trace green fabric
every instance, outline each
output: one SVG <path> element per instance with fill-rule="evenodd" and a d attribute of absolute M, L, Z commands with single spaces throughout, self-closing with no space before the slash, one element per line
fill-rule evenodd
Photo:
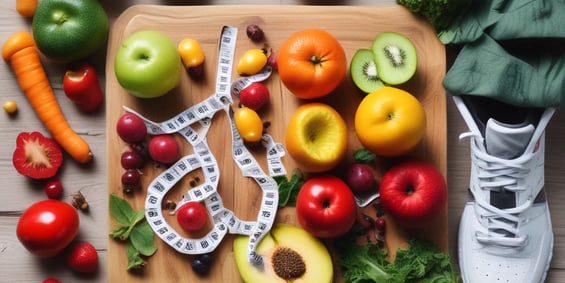
<path fill-rule="evenodd" d="M 487 1 L 475 0 L 468 9 L 461 14 L 448 29 L 437 34 L 446 45 L 459 45 L 463 46 L 454 63 L 447 73 L 443 83 L 447 91 L 453 95 L 461 95 L 465 94 L 486 96 L 519 106 L 552 107 L 561 107 L 565 105 L 565 1 L 533 0 L 526 1 L 494 0 Z"/>

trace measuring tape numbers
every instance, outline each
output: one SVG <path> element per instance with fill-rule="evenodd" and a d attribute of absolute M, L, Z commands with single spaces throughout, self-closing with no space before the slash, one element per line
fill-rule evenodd
<path fill-rule="evenodd" d="M 225 26 L 221 31 L 215 93 L 204 100 L 188 108 L 170 119 L 159 123 L 151 121 L 130 108 L 124 107 L 126 111 L 137 115 L 143 119 L 150 135 L 179 133 L 192 147 L 194 152 L 184 156 L 162 172 L 148 185 L 145 206 L 146 219 L 157 236 L 178 252 L 186 254 L 202 254 L 214 251 L 228 233 L 249 236 L 248 251 L 249 262 L 261 268 L 263 261 L 262 257 L 256 253 L 257 245 L 273 226 L 278 208 L 278 186 L 272 177 L 287 174 L 281 158 L 285 155 L 284 147 L 278 143 L 267 133 L 263 134 L 261 143 L 266 150 L 268 173 L 264 172 L 260 165 L 248 149 L 240 136 L 233 119 L 234 113 L 232 106 L 234 97 L 239 95 L 239 91 L 253 82 L 266 80 L 273 70 L 268 66 L 263 72 L 253 76 L 241 78 L 233 83 L 231 77 L 237 37 L 237 28 Z M 230 210 L 224 207 L 218 188 L 220 177 L 218 163 L 207 142 L 207 135 L 214 116 L 219 111 L 225 111 L 229 119 L 232 137 L 232 157 L 244 176 L 251 178 L 258 184 L 262 192 L 261 204 L 256 221 L 242 221 Z M 163 215 L 163 198 L 184 176 L 197 169 L 201 169 L 205 180 L 199 185 L 189 188 L 175 209 L 190 201 L 204 202 L 214 225 L 208 233 L 200 238 L 188 238 L 179 233 L 168 223 Z M 192 128 L 195 124 L 199 125 L 198 129 Z"/>

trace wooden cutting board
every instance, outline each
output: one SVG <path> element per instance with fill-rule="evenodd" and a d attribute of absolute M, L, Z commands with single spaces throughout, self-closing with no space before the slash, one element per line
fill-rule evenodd
<path fill-rule="evenodd" d="M 379 32 L 394 31 L 404 34 L 414 42 L 419 56 L 418 72 L 410 81 L 400 87 L 414 94 L 422 103 L 426 110 L 428 125 L 425 138 L 411 155 L 431 161 L 446 175 L 446 96 L 441 83 L 445 73 L 445 50 L 428 23 L 410 13 L 401 6 L 381 7 L 336 6 L 142 6 L 129 7 L 117 20 L 111 30 L 106 65 L 108 193 L 114 193 L 127 199 L 136 210 L 142 209 L 145 201 L 145 189 L 130 196 L 124 196 L 120 183 L 122 171 L 118 157 L 128 147 L 116 134 L 115 127 L 118 117 L 125 112 L 121 106 L 127 106 L 158 123 L 170 118 L 214 93 L 220 31 L 225 24 L 239 28 L 235 60 L 249 48 L 264 47 L 264 43 L 254 43 L 246 37 L 245 29 L 248 24 L 258 24 L 265 30 L 266 43 L 275 50 L 291 34 L 304 28 L 318 28 L 327 30 L 335 36 L 344 47 L 349 62 L 355 51 L 360 48 L 369 48 L 372 41 Z M 186 37 L 195 38 L 201 43 L 206 54 L 205 75 L 202 80 L 192 80 L 184 73 L 180 86 L 167 95 L 155 99 L 141 100 L 127 94 L 119 85 L 114 74 L 114 56 L 121 42 L 134 31 L 152 29 L 164 32 L 177 42 Z M 192 272 L 190 265 L 193 256 L 179 254 L 155 236 L 158 252 L 147 260 L 148 264 L 142 273 L 130 273 L 126 271 L 127 260 L 123 244 L 109 238 L 108 263 L 109 282 L 241 282 L 234 262 L 232 247 L 233 235 L 228 235 L 213 254 L 214 262 L 210 274 L 205 277 L 199 277 Z M 231 146 L 225 142 L 231 139 L 227 117 L 220 113 L 214 116 L 213 125 L 208 134 L 208 142 L 220 165 L 221 175 L 219 190 L 226 207 L 234 211 L 239 219 L 255 221 L 261 196 L 258 187 L 253 181 L 243 177 L 231 157 Z M 296 98 L 280 83 L 279 76 L 275 73 L 265 82 L 271 91 L 270 107 L 260 112 L 262 120 L 271 122 L 268 132 L 279 142 L 283 141 L 287 122 L 294 110 L 304 102 Z M 350 78 L 346 77 L 339 87 L 331 94 L 320 101 L 330 104 L 340 112 L 347 121 L 349 129 L 349 156 L 361 146 L 354 133 L 353 118 L 357 104 L 361 101 L 362 95 L 354 86 Z M 415 233 L 434 241 L 440 249 L 447 252 L 447 208 L 435 224 Z M 405 239 L 406 233 L 390 222 L 386 240 L 390 246 L 396 247 Z M 276 221 L 297 224 L 293 208 L 280 209 Z M 162 169 L 148 164 L 144 169 L 143 182 L 146 186 Z M 170 199 L 179 198 L 190 186 L 182 182 L 170 194 Z M 297 165 L 288 154 L 283 160 L 289 174 Z M 108 231 L 116 227 L 117 223 L 110 217 Z M 336 282 L 341 282 L 339 268 L 336 264 Z M 261 150 L 256 152 L 258 161 L 264 157 Z M 183 147 L 184 153 L 190 153 L 191 149 L 187 145 Z M 235 73 L 231 76 L 234 80 L 239 77 Z M 340 174 L 341 166 L 335 173 Z"/>

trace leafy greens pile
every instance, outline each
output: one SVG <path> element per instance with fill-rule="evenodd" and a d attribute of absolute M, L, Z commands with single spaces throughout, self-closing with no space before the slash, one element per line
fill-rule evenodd
<path fill-rule="evenodd" d="M 429 21 L 437 32 L 439 32 L 447 28 L 451 23 L 469 4 L 472 0 L 397 0 L 397 3 L 404 6 L 409 10 L 422 16 Z"/>
<path fill-rule="evenodd" d="M 416 238 L 411 238 L 408 242 L 408 249 L 398 249 L 394 263 L 389 262 L 387 258 L 388 254 L 386 249 L 379 248 L 376 244 L 370 243 L 363 245 L 357 244 L 355 240 L 350 238 L 339 240 L 336 244 L 336 248 L 340 255 L 339 263 L 342 269 L 345 281 L 349 283 L 374 282 L 401 283 L 454 283 L 458 282 L 458 276 L 455 272 L 449 255 L 437 251 L 435 246 L 432 242 Z"/>

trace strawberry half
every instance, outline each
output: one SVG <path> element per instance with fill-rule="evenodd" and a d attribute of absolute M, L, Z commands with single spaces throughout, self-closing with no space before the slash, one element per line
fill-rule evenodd
<path fill-rule="evenodd" d="M 44 136 L 39 132 L 22 132 L 17 136 L 16 143 L 16 148 L 13 154 L 12 163 L 18 173 L 36 179 L 44 179 L 49 178 L 55 175 L 62 164 L 63 160 L 63 154 L 58 144 L 52 139 Z"/>

